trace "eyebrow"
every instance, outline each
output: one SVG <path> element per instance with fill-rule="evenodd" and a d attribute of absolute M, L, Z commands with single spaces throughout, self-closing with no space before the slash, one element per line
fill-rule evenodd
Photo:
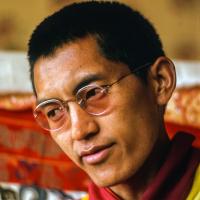
<path fill-rule="evenodd" d="M 84 77 L 77 85 L 73 90 L 72 94 L 75 96 L 78 91 L 79 90 L 84 87 L 95 81 L 102 80 L 105 78 L 103 75 L 97 74 L 89 74 L 85 76 Z M 36 106 L 45 101 L 52 99 L 57 99 L 62 101 L 61 99 L 57 98 L 43 98 L 38 100 L 36 100 Z"/>

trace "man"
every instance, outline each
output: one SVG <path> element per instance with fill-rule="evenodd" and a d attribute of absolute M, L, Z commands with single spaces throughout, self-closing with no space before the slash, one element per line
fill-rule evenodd
<path fill-rule="evenodd" d="M 192 187 L 194 178 L 200 159 L 200 152 L 191 147 L 193 137 L 186 134 L 178 134 L 171 143 L 165 130 L 163 117 L 166 105 L 174 90 L 176 81 L 174 65 L 165 55 L 159 37 L 150 23 L 139 13 L 124 5 L 114 2 L 103 2 L 89 2 L 73 4 L 66 7 L 49 17 L 39 24 L 33 33 L 29 42 L 28 56 L 31 67 L 31 75 L 34 91 L 37 98 L 37 105 L 34 112 L 35 118 L 44 129 L 49 130 L 53 139 L 72 160 L 89 175 L 93 182 L 89 187 L 89 199 L 96 200 L 110 200 L 119 199 L 130 200 L 137 199 L 148 200 L 152 199 L 157 200 L 172 199 L 181 200 L 187 198 Z"/>

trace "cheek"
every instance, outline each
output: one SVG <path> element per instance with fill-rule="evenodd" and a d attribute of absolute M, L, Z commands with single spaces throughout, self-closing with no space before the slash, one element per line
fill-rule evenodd
<path fill-rule="evenodd" d="M 54 140 L 66 155 L 70 159 L 78 166 L 81 168 L 82 168 L 82 164 L 74 150 L 73 147 L 72 141 L 68 135 L 64 133 L 60 134 L 59 135 L 59 136 L 53 138 Z"/>
<path fill-rule="evenodd" d="M 69 136 L 70 133 L 68 132 L 62 132 L 60 133 L 51 133 L 51 135 L 53 139 L 62 150 L 70 159 L 74 160 L 75 154 L 74 156 L 73 150 L 73 146 L 71 140 Z"/>
<path fill-rule="evenodd" d="M 105 132 L 111 132 L 115 138 L 121 142 L 125 142 L 128 148 L 135 148 L 139 147 L 145 149 L 151 148 L 158 135 L 157 124 L 159 121 L 157 117 L 158 116 L 156 112 L 155 104 L 152 98 L 147 93 L 143 92 L 138 91 L 144 91 L 140 87 L 139 90 L 133 94 L 129 92 L 124 92 L 117 98 L 113 98 L 113 106 L 114 108 L 112 113 L 108 116 L 104 123 L 106 125 L 109 120 L 109 126 L 105 127 Z"/>

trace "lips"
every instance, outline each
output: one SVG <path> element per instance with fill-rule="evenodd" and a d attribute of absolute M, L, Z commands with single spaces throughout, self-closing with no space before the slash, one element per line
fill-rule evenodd
<path fill-rule="evenodd" d="M 93 146 L 92 145 L 89 149 L 81 151 L 80 156 L 84 163 L 85 162 L 86 164 L 93 165 L 103 162 L 109 155 L 111 151 L 111 146 L 112 148 L 113 144 L 108 144 L 110 145 Z"/>

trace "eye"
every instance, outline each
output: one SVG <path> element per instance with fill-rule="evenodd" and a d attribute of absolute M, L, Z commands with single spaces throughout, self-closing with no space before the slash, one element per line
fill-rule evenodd
<path fill-rule="evenodd" d="M 57 121 L 63 117 L 64 113 L 64 109 L 59 105 L 49 105 L 49 106 L 45 108 L 45 112 L 44 113 L 46 117 L 49 121 L 55 121 L 53 122 Z"/>
<path fill-rule="evenodd" d="M 99 94 L 101 93 L 101 88 L 95 87 L 96 88 L 91 88 L 86 92 L 85 96 L 86 100 L 87 100 L 94 97 Z"/>
<path fill-rule="evenodd" d="M 86 101 L 90 101 L 97 100 L 101 98 L 106 95 L 104 88 L 98 87 L 92 87 L 94 88 L 90 88 L 86 91 L 85 95 L 85 99 Z"/>

